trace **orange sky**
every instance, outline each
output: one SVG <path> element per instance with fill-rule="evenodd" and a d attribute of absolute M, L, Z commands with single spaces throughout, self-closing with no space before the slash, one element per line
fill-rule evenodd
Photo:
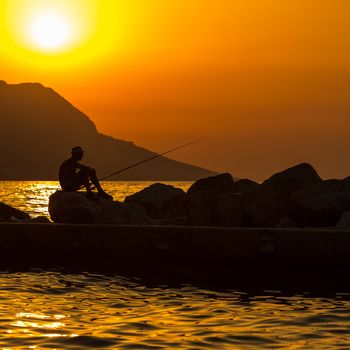
<path fill-rule="evenodd" d="M 350 0 L 179 0 L 175 1 L 151 0 L 0 0 L 0 78 L 10 83 L 37 81 L 53 88 L 89 116 L 95 123 L 99 131 L 157 151 L 162 151 L 201 137 L 209 137 L 206 141 L 173 154 L 173 158 L 220 171 L 228 171 L 236 176 L 262 180 L 277 171 L 299 162 L 311 162 L 323 177 L 342 177 L 350 175 L 350 113 Z M 76 27 L 75 42 L 60 52 L 43 52 L 37 49 L 25 35 L 26 18 L 45 6 L 70 15 Z"/>

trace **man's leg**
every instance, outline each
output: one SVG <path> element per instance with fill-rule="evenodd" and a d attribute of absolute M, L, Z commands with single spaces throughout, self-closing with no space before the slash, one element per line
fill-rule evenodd
<path fill-rule="evenodd" d="M 96 170 L 92 168 L 91 168 L 89 172 L 89 176 L 92 183 L 96 188 L 98 190 L 99 194 L 105 197 L 112 198 L 112 196 L 111 196 L 104 191 L 101 186 L 96 174 Z"/>
<path fill-rule="evenodd" d="M 79 188 L 84 187 L 86 188 L 87 193 L 91 193 L 90 180 L 90 174 L 88 170 L 81 170 L 76 174 L 77 176 L 78 181 L 79 185 Z"/>

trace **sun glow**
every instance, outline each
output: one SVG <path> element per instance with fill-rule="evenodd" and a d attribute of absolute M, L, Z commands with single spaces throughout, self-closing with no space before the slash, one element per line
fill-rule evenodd
<path fill-rule="evenodd" d="M 73 26 L 66 17 L 62 14 L 50 12 L 44 12 L 36 15 L 29 23 L 29 31 L 28 31 L 30 39 L 36 47 L 45 51 L 59 51 L 71 42 L 74 36 L 74 30 Z"/>
<path fill-rule="evenodd" d="M 19 67 L 26 67 L 26 71 L 50 72 L 60 77 L 61 72 L 73 69 L 75 73 L 94 66 L 100 63 L 106 64 L 107 60 L 112 59 L 114 64 L 118 59 L 122 62 L 124 56 L 129 60 L 130 53 L 134 50 L 131 43 L 137 32 L 142 15 L 129 4 L 123 1 L 104 0 L 0 0 L 0 61 L 3 60 Z M 111 58 L 116 51 L 118 54 L 117 58 Z"/>
<path fill-rule="evenodd" d="M 76 65 L 92 59 L 104 49 L 104 37 L 109 38 L 108 33 L 105 35 L 105 19 L 104 4 L 96 0 L 50 0 L 45 1 L 39 0 L 0 0 L 0 19 L 5 26 L 5 30 L 0 35 L 1 45 L 0 54 L 5 53 L 21 63 L 25 63 L 41 69 Z"/>
<path fill-rule="evenodd" d="M 21 6 L 13 2 L 7 2 L 7 22 L 9 30 L 13 38 L 13 42 L 21 46 L 34 52 L 53 53 L 63 53 L 71 51 L 85 43 L 93 35 L 95 28 L 95 17 L 97 12 L 95 7 L 91 5 L 79 2 L 68 2 L 64 0 L 43 2 L 34 0 L 22 0 Z"/>

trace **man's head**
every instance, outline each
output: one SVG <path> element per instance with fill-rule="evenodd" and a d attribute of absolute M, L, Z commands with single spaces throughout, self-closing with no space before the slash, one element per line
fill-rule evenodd
<path fill-rule="evenodd" d="M 73 147 L 71 152 L 72 156 L 72 158 L 79 161 L 80 160 L 83 158 L 84 153 L 83 149 L 79 146 L 75 146 L 77 147 Z"/>

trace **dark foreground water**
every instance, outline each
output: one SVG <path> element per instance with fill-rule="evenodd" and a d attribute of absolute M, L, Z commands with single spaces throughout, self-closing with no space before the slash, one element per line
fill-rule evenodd
<path fill-rule="evenodd" d="M 0 273 L 0 348 L 5 349 L 184 349 L 350 349 L 350 303 L 348 294 L 336 294 L 331 297 L 313 297 L 307 294 L 285 296 L 276 291 L 266 291 L 253 296 L 237 290 L 226 290 L 218 291 L 201 289 L 191 285 L 184 285 L 174 288 L 163 286 L 146 287 L 142 282 L 116 276 L 107 276 L 87 273 L 77 274 L 65 274 L 57 272 L 43 272 L 38 271 L 22 273 Z"/>

